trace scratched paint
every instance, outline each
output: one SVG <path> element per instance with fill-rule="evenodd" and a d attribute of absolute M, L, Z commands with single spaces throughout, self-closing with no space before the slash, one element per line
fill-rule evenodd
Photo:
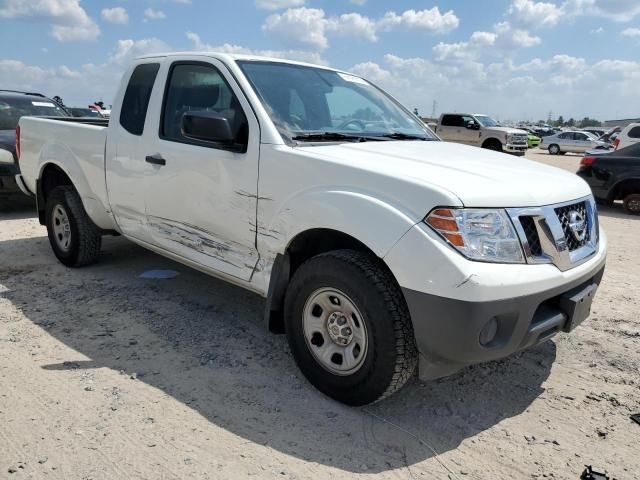
<path fill-rule="evenodd" d="M 222 239 L 211 233 L 194 226 L 157 217 L 149 217 L 149 226 L 156 234 L 165 239 L 179 244 L 241 270 L 253 269 L 256 259 L 251 250 L 243 245 L 228 240 Z"/>

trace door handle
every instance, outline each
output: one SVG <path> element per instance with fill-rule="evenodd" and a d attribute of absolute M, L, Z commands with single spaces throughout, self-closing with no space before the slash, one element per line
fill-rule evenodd
<path fill-rule="evenodd" d="M 158 155 L 155 155 L 151 156 L 146 156 L 145 159 L 146 162 L 152 164 L 162 166 L 166 165 L 166 161 L 162 156 Z"/>

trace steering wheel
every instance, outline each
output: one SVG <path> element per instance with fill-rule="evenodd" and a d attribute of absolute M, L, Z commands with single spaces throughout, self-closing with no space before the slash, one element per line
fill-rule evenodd
<path fill-rule="evenodd" d="M 336 128 L 340 130 L 345 129 L 348 125 L 352 124 L 357 125 L 357 127 L 361 130 L 359 131 L 363 131 L 367 128 L 364 122 L 360 120 L 356 119 L 350 119 L 343 122 L 338 126 Z"/>

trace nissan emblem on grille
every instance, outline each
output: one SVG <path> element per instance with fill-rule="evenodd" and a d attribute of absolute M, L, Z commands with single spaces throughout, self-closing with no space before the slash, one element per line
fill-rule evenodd
<path fill-rule="evenodd" d="M 578 211 L 572 210 L 569 214 L 569 226 L 576 240 L 580 242 L 584 240 L 587 232 L 586 227 L 586 223 L 584 217 Z"/>

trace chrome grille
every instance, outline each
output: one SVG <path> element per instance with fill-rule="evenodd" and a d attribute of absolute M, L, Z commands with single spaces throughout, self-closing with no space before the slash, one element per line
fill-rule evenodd
<path fill-rule="evenodd" d="M 573 212 L 577 212 L 586 221 L 588 221 L 587 214 L 587 209 L 584 201 L 578 203 L 561 207 L 555 209 L 556 214 L 561 224 L 569 251 L 573 251 L 586 245 L 589 240 L 589 229 L 587 228 L 585 233 L 585 237 L 581 240 L 576 237 L 570 226 L 570 214 Z"/>
<path fill-rule="evenodd" d="M 534 217 L 528 216 L 521 216 L 520 220 L 529 248 L 531 255 L 537 256 L 541 255 L 542 251 L 535 223 Z"/>
<path fill-rule="evenodd" d="M 560 270 L 564 271 L 583 263 L 598 250 L 598 222 L 596 206 L 592 196 L 577 200 L 548 206 L 506 209 L 517 231 L 523 247 L 527 263 L 538 264 L 550 263 L 556 265 Z"/>

